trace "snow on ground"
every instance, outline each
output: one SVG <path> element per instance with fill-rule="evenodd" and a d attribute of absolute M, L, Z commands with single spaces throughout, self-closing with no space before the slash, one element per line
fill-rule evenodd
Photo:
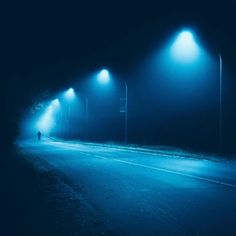
<path fill-rule="evenodd" d="M 118 143 L 114 143 L 110 142 L 104 143 L 84 142 L 79 140 L 74 140 L 66 141 L 61 139 L 53 138 L 46 138 L 43 140 L 49 141 L 53 141 L 64 145 L 69 145 L 72 147 L 79 147 L 81 144 L 86 145 L 92 146 L 100 149 L 103 148 L 110 148 L 114 150 L 121 151 L 123 150 L 126 151 L 128 150 L 132 152 L 138 152 L 147 153 L 153 155 L 160 155 L 168 157 L 185 158 L 202 159 L 214 161 L 221 161 L 223 160 L 225 161 L 236 162 L 232 159 L 236 158 L 233 156 L 225 155 L 221 155 L 214 153 L 208 153 L 196 152 L 190 151 L 175 147 L 167 146 L 163 146 L 159 145 L 155 146 L 132 144 L 128 144 L 126 145 Z"/>

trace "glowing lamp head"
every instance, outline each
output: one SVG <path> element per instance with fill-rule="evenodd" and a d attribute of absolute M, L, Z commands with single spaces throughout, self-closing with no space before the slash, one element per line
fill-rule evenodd
<path fill-rule="evenodd" d="M 108 70 L 104 69 L 100 71 L 97 78 L 99 83 L 103 84 L 107 84 L 109 82 L 110 78 L 110 76 Z"/>
<path fill-rule="evenodd" d="M 58 108 L 60 105 L 60 103 L 58 99 L 56 99 L 52 101 L 51 104 L 54 108 Z"/>
<path fill-rule="evenodd" d="M 71 100 L 75 97 L 75 93 L 73 88 L 68 89 L 65 93 L 65 97 L 69 100 Z"/>
<path fill-rule="evenodd" d="M 199 47 L 195 41 L 193 34 L 188 30 L 184 30 L 178 34 L 171 48 L 171 55 L 176 59 L 181 62 L 189 63 L 194 61 L 198 56 L 199 52 Z"/>

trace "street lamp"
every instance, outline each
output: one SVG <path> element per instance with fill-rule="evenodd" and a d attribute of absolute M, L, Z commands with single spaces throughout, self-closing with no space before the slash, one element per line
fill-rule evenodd
<path fill-rule="evenodd" d="M 179 62 L 187 64 L 196 62 L 196 61 L 199 56 L 200 52 L 200 48 L 196 42 L 194 36 L 192 32 L 188 30 L 182 30 L 177 36 L 171 48 L 171 56 L 177 60 Z M 222 58 L 220 53 L 218 53 L 219 63 L 219 122 L 218 126 L 219 132 L 218 142 L 219 150 L 221 150 L 222 146 Z"/>
<path fill-rule="evenodd" d="M 106 69 L 102 69 L 96 76 L 97 81 L 101 84 L 104 85 L 108 84 L 110 81 L 110 75 L 108 70 Z M 86 123 L 86 137 L 88 140 L 89 126 L 89 101 L 88 96 L 85 96 L 85 107 Z"/>
<path fill-rule="evenodd" d="M 109 83 L 110 79 L 110 75 L 108 70 L 106 69 L 102 69 L 97 76 L 97 78 L 99 82 L 99 83 L 104 84 L 105 84 Z"/>
<path fill-rule="evenodd" d="M 58 99 L 54 99 L 51 103 L 52 106 L 56 108 L 58 108 L 60 105 L 60 103 Z"/>
<path fill-rule="evenodd" d="M 120 111 L 121 113 L 125 113 L 125 135 L 124 140 L 125 144 L 127 144 L 128 138 L 128 87 L 126 81 L 124 81 L 125 89 L 125 96 L 124 98 L 120 98 Z"/>
<path fill-rule="evenodd" d="M 223 66 L 222 68 L 223 64 L 222 61 L 222 57 L 220 53 L 218 53 L 219 61 L 219 150 L 221 150 L 222 146 L 222 72 Z"/>
<path fill-rule="evenodd" d="M 197 58 L 199 55 L 199 51 L 200 51 L 199 47 L 194 38 L 194 36 L 192 32 L 188 30 L 182 30 L 177 36 L 171 48 L 171 53 L 172 57 L 176 59 L 178 62 L 187 63 L 195 62 Z"/>
<path fill-rule="evenodd" d="M 88 133 L 89 133 L 88 131 L 89 127 L 88 129 L 89 123 L 89 118 L 88 103 L 88 98 L 89 97 L 85 96 L 85 106 L 86 120 L 86 138 L 88 141 Z"/>
<path fill-rule="evenodd" d="M 125 102 L 125 143 L 127 144 L 128 135 L 127 131 L 128 133 L 128 106 L 127 108 L 128 104 L 128 87 L 126 81 L 124 81 L 125 87 L 125 99 L 126 97 Z"/>
<path fill-rule="evenodd" d="M 65 96 L 67 100 L 71 100 L 75 97 L 75 93 L 73 88 L 69 88 L 65 93 Z"/>
<path fill-rule="evenodd" d="M 120 98 L 120 111 L 121 113 L 125 113 L 125 129 L 124 142 L 127 143 L 128 137 L 128 87 L 126 81 L 124 81 L 125 89 L 125 96 L 124 98 Z M 109 71 L 107 69 L 103 69 L 98 73 L 97 78 L 98 82 L 103 85 L 108 84 L 110 81 L 111 76 L 110 75 Z"/>
<path fill-rule="evenodd" d="M 67 101 L 72 102 L 72 99 L 73 101 L 75 97 L 75 93 L 73 88 L 69 88 L 65 93 L 66 94 L 64 94 Z M 68 112 L 66 120 L 68 124 L 68 135 L 70 131 L 70 127 L 71 111 L 71 103 L 69 103 L 68 108 Z"/>

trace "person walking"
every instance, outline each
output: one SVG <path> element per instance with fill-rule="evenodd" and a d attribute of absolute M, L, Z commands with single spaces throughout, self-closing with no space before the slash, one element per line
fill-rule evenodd
<path fill-rule="evenodd" d="M 37 134 L 38 137 L 38 141 L 42 140 L 41 139 L 42 134 L 41 133 L 39 130 Z"/>

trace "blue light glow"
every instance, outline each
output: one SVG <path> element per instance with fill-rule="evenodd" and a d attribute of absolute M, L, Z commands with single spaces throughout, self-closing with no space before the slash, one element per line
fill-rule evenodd
<path fill-rule="evenodd" d="M 52 101 L 40 118 L 36 124 L 36 126 L 37 130 L 38 130 L 44 134 L 49 135 L 49 134 L 51 131 L 56 125 L 56 116 L 55 118 L 56 113 L 60 107 L 60 103 L 58 99 L 56 99 Z"/>
<path fill-rule="evenodd" d="M 110 80 L 110 76 L 108 70 L 104 69 L 100 71 L 97 78 L 99 82 L 99 83 L 103 84 L 107 84 Z"/>
<path fill-rule="evenodd" d="M 75 93 L 73 88 L 68 89 L 65 93 L 65 97 L 69 100 L 71 100 L 75 97 Z"/>
<path fill-rule="evenodd" d="M 190 63 L 197 59 L 197 58 L 199 54 L 199 47 L 195 41 L 195 40 L 193 35 L 191 31 L 185 30 L 181 32 L 180 32 L 174 42 L 171 48 L 171 53 L 172 57 L 181 62 L 188 63 Z"/>
<path fill-rule="evenodd" d="M 56 99 L 52 101 L 51 104 L 52 106 L 56 108 L 60 107 L 60 103 L 58 99 Z"/>
<path fill-rule="evenodd" d="M 50 105 L 46 110 L 44 114 L 43 114 L 39 120 L 36 125 L 37 129 L 44 134 L 49 134 L 49 133 L 54 126 L 55 126 L 55 122 L 53 116 L 53 111 L 54 109 L 52 105 Z"/>

